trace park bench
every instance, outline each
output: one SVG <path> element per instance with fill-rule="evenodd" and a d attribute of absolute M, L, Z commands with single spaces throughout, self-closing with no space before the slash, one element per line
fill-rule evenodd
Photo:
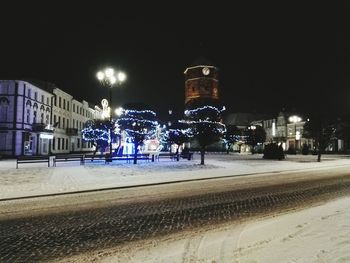
<path fill-rule="evenodd" d="M 56 155 L 54 158 L 54 165 L 56 168 L 56 163 L 61 162 L 72 162 L 77 161 L 81 163 L 79 164 L 83 164 L 85 163 L 85 159 L 83 154 L 67 154 L 65 155 Z"/>
<path fill-rule="evenodd" d="M 124 154 L 116 156 L 112 156 L 112 157 L 108 154 L 102 155 L 104 154 L 100 155 L 85 155 L 85 159 L 84 157 L 85 162 L 88 161 L 92 162 L 97 161 L 104 161 L 105 163 L 109 163 L 115 161 L 125 161 L 128 163 L 129 163 L 134 160 L 134 154 Z M 150 158 L 150 154 L 146 153 L 148 154 L 137 154 L 137 160 L 145 160 L 149 161 L 151 157 Z"/>
<path fill-rule="evenodd" d="M 162 152 L 156 155 L 155 156 L 155 160 L 159 161 L 159 160 L 164 158 L 165 159 L 175 160 L 179 160 L 178 157 L 178 155 L 174 153 L 164 152 Z"/>
<path fill-rule="evenodd" d="M 92 154 L 86 154 L 84 157 L 85 162 L 89 161 L 92 162 L 101 161 L 105 162 L 106 158 L 107 157 L 103 154 L 94 155 Z"/>
<path fill-rule="evenodd" d="M 180 155 L 180 157 L 184 158 L 182 159 L 192 160 L 193 158 L 193 152 L 189 152 L 185 153 L 182 152 Z"/>
<path fill-rule="evenodd" d="M 162 152 L 155 156 L 155 159 L 158 161 L 163 158 L 167 158 L 171 160 L 174 160 L 179 161 L 180 157 L 184 159 L 192 160 L 193 158 L 193 153 L 191 152 L 177 154 L 173 153 L 166 152 Z"/>
<path fill-rule="evenodd" d="M 124 154 L 121 156 L 117 156 L 112 158 L 112 160 L 125 160 L 129 163 L 134 160 L 134 154 Z M 144 154 L 140 153 L 138 154 L 137 155 L 137 160 L 143 160 L 150 161 L 151 159 L 150 154 L 146 153 Z"/>
<path fill-rule="evenodd" d="M 16 161 L 16 169 L 18 169 L 18 165 L 20 164 L 33 163 L 47 163 L 49 168 L 50 166 L 50 160 L 49 156 L 17 156 Z"/>

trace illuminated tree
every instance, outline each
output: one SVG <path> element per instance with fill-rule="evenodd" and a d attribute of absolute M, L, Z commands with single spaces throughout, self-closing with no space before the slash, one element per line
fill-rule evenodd
<path fill-rule="evenodd" d="M 131 140 L 134 145 L 134 164 L 138 163 L 137 162 L 137 157 L 138 149 L 143 143 L 145 139 L 150 139 L 156 135 L 156 130 L 158 123 L 156 120 L 156 116 L 155 112 L 146 109 L 142 109 L 140 105 L 136 105 L 131 108 L 121 111 L 120 117 L 117 121 L 117 124 L 120 130 L 125 132 Z"/>
<path fill-rule="evenodd" d="M 176 152 L 177 158 L 178 161 L 179 159 L 179 149 L 182 144 L 188 142 L 192 136 L 192 131 L 190 127 L 187 123 L 183 122 L 174 122 L 165 133 L 165 137 L 167 142 L 171 144 L 176 144 L 177 146 Z"/>
<path fill-rule="evenodd" d="M 110 141 L 110 137 L 109 128 L 115 123 L 110 123 L 110 121 L 108 120 L 88 120 L 84 125 L 84 127 L 81 132 L 82 133 L 82 137 L 84 141 L 91 141 L 92 143 L 95 147 L 94 156 L 98 150 L 99 149 L 101 149 L 101 152 L 104 152 L 106 147 L 108 147 L 109 139 Z M 114 139 L 118 136 L 116 133 L 112 133 L 112 140 L 116 140 Z"/>
<path fill-rule="evenodd" d="M 187 122 L 190 126 L 192 131 L 193 136 L 197 139 L 200 146 L 201 160 L 201 165 L 204 165 L 204 160 L 206 148 L 209 145 L 220 140 L 225 132 L 225 125 L 221 123 L 221 112 L 226 109 L 224 107 L 220 110 L 216 107 L 207 105 L 207 106 L 198 107 L 190 110 L 186 110 L 185 114 L 188 120 Z"/>

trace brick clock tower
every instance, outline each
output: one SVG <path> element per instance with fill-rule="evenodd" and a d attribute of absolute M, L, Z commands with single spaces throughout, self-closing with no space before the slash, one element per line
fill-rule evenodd
<path fill-rule="evenodd" d="M 218 86 L 218 68 L 212 65 L 203 59 L 201 59 L 196 61 L 193 65 L 189 67 L 184 71 L 185 77 L 185 105 L 190 104 L 195 101 L 208 100 L 219 101 Z"/>

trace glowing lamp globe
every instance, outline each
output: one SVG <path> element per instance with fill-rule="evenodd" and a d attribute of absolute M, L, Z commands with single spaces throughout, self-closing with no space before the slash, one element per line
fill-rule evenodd
<path fill-rule="evenodd" d="M 101 71 L 100 70 L 97 74 L 97 79 L 101 81 L 104 79 L 105 74 Z"/>
<path fill-rule="evenodd" d="M 125 81 L 126 77 L 125 73 L 121 72 L 119 72 L 117 76 L 119 81 L 121 82 Z"/>
<path fill-rule="evenodd" d="M 112 84 L 112 85 L 116 83 L 117 80 L 115 76 L 111 76 L 109 79 L 111 84 Z"/>
<path fill-rule="evenodd" d="M 106 77 L 111 78 L 114 74 L 114 70 L 111 68 L 107 68 L 105 71 L 105 73 Z"/>

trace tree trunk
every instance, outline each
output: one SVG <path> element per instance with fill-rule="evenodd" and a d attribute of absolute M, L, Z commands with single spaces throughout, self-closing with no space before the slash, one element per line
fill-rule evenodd
<path fill-rule="evenodd" d="M 321 162 L 321 150 L 319 150 L 318 153 L 317 162 Z"/>
<path fill-rule="evenodd" d="M 95 146 L 95 151 L 93 152 L 93 156 L 95 156 L 97 151 L 98 151 L 97 143 L 93 143 L 93 146 Z"/>
<path fill-rule="evenodd" d="M 201 147 L 200 151 L 201 155 L 201 163 L 199 164 L 204 165 L 204 161 L 205 151 L 205 147 Z"/>
<path fill-rule="evenodd" d="M 231 145 L 232 144 L 228 144 L 227 146 L 226 153 L 229 154 L 230 149 Z"/>
<path fill-rule="evenodd" d="M 317 162 L 321 162 L 321 156 L 322 150 L 320 149 L 326 148 L 322 146 L 324 145 L 321 140 L 321 135 L 319 135 L 317 144 L 318 148 L 318 155 Z"/>
<path fill-rule="evenodd" d="M 177 145 L 177 149 L 175 155 L 176 153 L 176 160 L 179 161 L 179 149 L 180 145 Z"/>
<path fill-rule="evenodd" d="M 133 164 L 137 164 L 137 158 L 138 148 L 138 144 L 136 141 L 134 144 L 134 149 L 135 147 L 134 152 L 134 159 Z"/>
<path fill-rule="evenodd" d="M 119 153 L 121 146 L 121 136 L 117 136 L 118 140 L 118 145 L 116 149 L 117 157 L 119 154 Z"/>

